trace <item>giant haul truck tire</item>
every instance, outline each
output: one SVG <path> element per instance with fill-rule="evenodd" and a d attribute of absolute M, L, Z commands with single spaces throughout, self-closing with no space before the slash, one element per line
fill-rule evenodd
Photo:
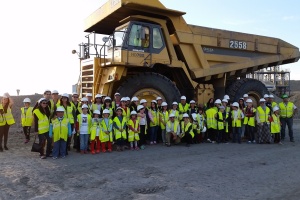
<path fill-rule="evenodd" d="M 157 97 L 157 96 L 161 96 L 168 103 L 169 107 L 170 107 L 173 101 L 177 101 L 178 102 L 180 98 L 180 93 L 178 89 L 174 83 L 169 79 L 168 78 L 157 73 L 154 73 L 150 72 L 148 73 L 140 73 L 136 75 L 130 77 L 122 83 L 120 87 L 116 90 L 123 96 L 127 96 L 131 97 L 136 96 L 140 99 L 145 99 L 149 102 Z M 149 103 L 147 104 L 150 105 Z"/>
<path fill-rule="evenodd" d="M 265 85 L 261 82 L 255 79 L 241 79 L 236 81 L 227 88 L 227 93 L 230 97 L 232 102 L 238 102 L 238 101 L 244 94 L 248 94 L 251 99 L 253 100 L 254 106 L 257 106 L 259 103 L 259 99 L 263 97 L 264 95 L 269 93 Z"/>

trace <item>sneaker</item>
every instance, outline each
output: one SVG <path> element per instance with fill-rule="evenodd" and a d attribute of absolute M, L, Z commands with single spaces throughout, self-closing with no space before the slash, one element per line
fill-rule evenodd
<path fill-rule="evenodd" d="M 42 159 L 46 159 L 48 157 L 44 156 L 39 157 Z"/>
<path fill-rule="evenodd" d="M 212 144 L 217 143 L 215 141 L 211 141 L 211 143 L 214 143 Z"/>
<path fill-rule="evenodd" d="M 256 144 L 256 141 L 254 140 L 251 142 L 254 144 Z"/>
<path fill-rule="evenodd" d="M 52 157 L 53 160 L 54 158 L 54 160 L 59 158 L 57 157 Z"/>
<path fill-rule="evenodd" d="M 152 142 L 155 144 L 156 144 L 156 141 Z"/>
<path fill-rule="evenodd" d="M 92 153 L 94 156 L 95 152 L 96 151 L 91 151 L 91 155 Z"/>
<path fill-rule="evenodd" d="M 106 153 L 106 150 L 102 150 L 103 153 Z"/>
<path fill-rule="evenodd" d="M 100 150 L 96 150 L 96 153 L 99 154 L 100 152 Z"/>
<path fill-rule="evenodd" d="M 24 142 L 24 144 L 27 144 L 29 141 L 27 138 Z"/>
<path fill-rule="evenodd" d="M 295 142 L 295 140 L 293 139 L 291 139 L 290 142 Z"/>
<path fill-rule="evenodd" d="M 63 159 L 67 157 L 65 156 L 60 157 Z"/>
<path fill-rule="evenodd" d="M 212 141 L 209 139 L 207 139 L 207 142 L 211 143 Z"/>
<path fill-rule="evenodd" d="M 145 146 L 143 145 L 141 145 L 140 149 L 144 150 L 145 148 Z"/>
<path fill-rule="evenodd" d="M 135 148 L 131 147 L 131 150 L 134 151 L 134 149 Z"/>
<path fill-rule="evenodd" d="M 135 147 L 135 150 L 139 150 L 139 147 Z"/>
<path fill-rule="evenodd" d="M 281 142 L 277 143 L 280 145 L 283 145 L 283 143 Z"/>
<path fill-rule="evenodd" d="M 150 145 L 153 145 L 153 142 L 151 140 Z"/>
<path fill-rule="evenodd" d="M 253 142 L 249 141 L 246 143 L 250 144 Z"/>
<path fill-rule="evenodd" d="M 112 149 L 108 149 L 108 152 L 112 152 Z"/>

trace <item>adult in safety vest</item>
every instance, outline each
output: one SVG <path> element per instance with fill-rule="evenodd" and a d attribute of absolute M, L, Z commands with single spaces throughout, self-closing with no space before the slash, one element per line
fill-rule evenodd
<path fill-rule="evenodd" d="M 103 110 L 101 109 L 103 109 L 102 96 L 99 94 L 98 93 L 95 97 L 94 101 L 92 105 L 92 111 L 94 112 L 95 110 L 99 110 L 100 114 Z"/>
<path fill-rule="evenodd" d="M 119 107 L 121 106 L 121 94 L 119 93 L 115 93 L 114 96 L 114 100 L 112 102 L 112 106 L 113 110 L 115 110 Z"/>
<path fill-rule="evenodd" d="M 53 90 L 52 93 L 52 99 L 48 100 L 50 101 L 50 107 L 51 115 L 53 116 L 55 113 L 56 107 L 57 109 L 57 104 L 60 102 L 59 97 L 59 92 L 57 90 Z"/>
<path fill-rule="evenodd" d="M 261 143 L 271 143 L 272 140 L 270 132 L 270 120 L 271 112 L 270 108 L 265 105 L 266 100 L 263 98 L 261 99 L 260 100 L 260 105 L 257 109 L 256 114 L 256 120 L 258 125 L 257 129 L 258 135 L 258 142 Z"/>
<path fill-rule="evenodd" d="M 3 152 L 2 143 L 3 138 L 4 140 L 4 149 L 7 150 L 8 150 L 7 144 L 8 140 L 8 134 L 10 126 L 14 124 L 15 122 L 11 110 L 13 103 L 13 102 L 8 93 L 5 93 L 2 98 L 1 102 L 0 103 L 0 152 Z"/>
<path fill-rule="evenodd" d="M 159 111 L 157 107 L 157 103 L 156 100 L 152 100 L 151 103 L 151 107 L 149 111 L 151 113 L 152 119 L 150 119 L 150 126 L 149 130 L 150 136 L 150 144 L 156 144 L 157 140 L 157 136 L 158 128 L 160 122 L 159 117 Z"/>
<path fill-rule="evenodd" d="M 38 134 L 39 140 L 39 142 L 42 147 L 40 153 L 41 159 L 45 159 L 46 157 L 50 157 L 51 151 L 52 140 L 49 136 L 50 118 L 50 109 L 47 102 L 48 102 L 45 98 L 41 98 L 38 102 L 38 107 L 33 111 L 34 117 L 34 125 L 35 133 Z M 45 156 L 44 152 L 44 147 L 46 143 L 47 141 L 46 154 Z"/>
<path fill-rule="evenodd" d="M 181 96 L 181 101 L 178 106 L 179 110 L 179 119 L 180 121 L 183 120 L 183 114 L 188 113 L 190 106 L 186 101 L 186 96 Z"/>
<path fill-rule="evenodd" d="M 29 142 L 30 138 L 30 132 L 33 121 L 33 107 L 30 106 L 31 102 L 32 101 L 28 98 L 23 99 L 24 107 L 21 107 L 21 123 L 23 130 L 23 132 L 25 136 L 25 144 Z"/>
<path fill-rule="evenodd" d="M 279 111 L 279 107 L 275 106 L 273 109 L 273 111 L 271 123 L 271 134 L 272 134 L 274 139 L 274 143 L 282 144 L 281 142 L 280 135 L 281 129 L 280 118 Z"/>
<path fill-rule="evenodd" d="M 244 117 L 244 116 L 243 112 L 239 109 L 239 103 L 235 102 L 232 105 L 233 109 L 231 113 L 232 121 L 232 125 L 233 143 L 237 142 L 235 141 L 237 140 L 239 144 L 241 143 L 242 127 L 242 121 Z"/>
<path fill-rule="evenodd" d="M 228 115 L 225 111 L 225 107 L 224 106 L 220 106 L 219 109 L 219 111 L 216 116 L 217 122 L 218 131 L 217 132 L 217 140 L 216 138 L 217 143 L 225 142 L 227 140 L 226 135 L 228 131 L 228 129 L 226 125 L 228 119 Z"/>
<path fill-rule="evenodd" d="M 246 104 L 247 102 L 247 106 L 245 108 L 245 116 L 244 120 L 245 130 L 248 136 L 248 143 L 256 143 L 255 136 L 255 122 L 256 110 L 253 106 L 253 102 L 252 99 L 247 99 Z"/>
<path fill-rule="evenodd" d="M 208 142 L 215 142 L 215 140 L 217 132 L 217 124 L 216 115 L 218 111 L 213 107 L 210 107 L 209 109 L 205 111 L 206 116 L 207 130 L 205 134 L 204 140 L 205 138 L 207 141 Z"/>
<path fill-rule="evenodd" d="M 269 95 L 269 101 L 271 105 L 271 106 L 273 109 L 276 105 L 278 107 L 277 103 L 274 101 L 274 95 L 270 94 L 272 95 Z"/>
<path fill-rule="evenodd" d="M 166 133 L 167 147 L 170 147 L 171 145 L 171 138 L 173 138 L 175 144 L 179 142 L 180 142 L 180 126 L 178 120 L 175 120 L 175 116 L 174 114 L 170 114 L 169 116 L 169 120 L 166 125 Z"/>
<path fill-rule="evenodd" d="M 50 128 L 49 133 L 49 137 L 52 138 L 54 143 L 53 148 L 53 154 L 52 152 L 53 159 L 57 159 L 60 155 L 62 157 L 60 158 L 65 158 L 67 150 L 67 141 L 70 136 L 71 136 L 72 132 L 70 121 L 66 116 L 64 107 L 60 106 L 56 108 L 56 117 L 51 120 Z"/>
<path fill-rule="evenodd" d="M 293 129 L 293 118 L 295 114 L 296 114 L 298 110 L 294 103 L 289 101 L 288 95 L 284 94 L 282 97 L 283 101 L 279 103 L 280 114 L 281 128 L 281 141 L 284 141 L 285 137 L 285 134 L 286 126 L 288 126 L 290 142 L 294 142 Z"/>
<path fill-rule="evenodd" d="M 190 118 L 188 114 L 186 113 L 184 114 L 183 115 L 183 121 L 181 123 L 181 132 L 180 137 L 182 142 L 186 142 L 186 147 L 189 147 L 193 140 L 194 136 L 193 128 L 193 124 L 190 122 Z"/>

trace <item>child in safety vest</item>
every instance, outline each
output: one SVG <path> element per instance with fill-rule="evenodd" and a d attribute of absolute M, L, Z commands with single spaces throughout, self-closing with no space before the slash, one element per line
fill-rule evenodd
<path fill-rule="evenodd" d="M 217 136 L 217 143 L 225 142 L 226 140 L 226 124 L 228 117 L 227 113 L 225 112 L 225 108 L 224 106 L 220 106 L 219 108 L 219 112 L 216 115 L 218 131 Z"/>
<path fill-rule="evenodd" d="M 280 137 L 281 127 L 279 111 L 279 109 L 276 105 L 273 109 L 273 111 L 271 123 L 271 134 L 272 134 L 274 139 L 274 143 L 282 144 Z"/>
<path fill-rule="evenodd" d="M 21 108 L 21 123 L 23 130 L 23 132 L 25 136 L 25 144 L 29 142 L 30 138 L 30 130 L 33 123 L 33 118 L 34 120 L 33 113 L 33 107 L 30 106 L 31 100 L 29 98 L 25 98 L 23 101 L 24 105 L 25 106 Z"/>
<path fill-rule="evenodd" d="M 193 113 L 191 114 L 193 121 L 193 131 L 194 135 L 193 142 L 195 144 L 199 143 L 199 140 L 197 136 L 198 136 L 198 127 L 199 125 L 197 119 L 197 115 L 199 114 Z"/>
<path fill-rule="evenodd" d="M 127 122 L 126 117 L 125 118 L 122 114 L 123 110 L 121 107 L 119 107 L 116 109 L 116 113 L 117 115 L 118 116 L 114 117 L 113 124 L 114 131 L 116 143 L 117 145 L 117 151 L 123 151 L 124 149 L 125 141 L 127 137 L 126 130 L 126 126 Z"/>
<path fill-rule="evenodd" d="M 235 143 L 237 139 L 238 141 L 238 143 L 241 144 L 242 126 L 242 119 L 244 118 L 244 114 L 243 113 L 239 108 L 239 104 L 236 102 L 235 101 L 232 105 L 233 108 L 232 113 L 232 125 L 233 143 Z"/>
<path fill-rule="evenodd" d="M 103 119 L 101 122 L 100 127 L 101 125 L 100 139 L 102 148 L 102 152 L 105 153 L 106 151 L 106 147 L 107 145 L 107 150 L 108 152 L 112 152 L 112 148 L 113 136 L 112 131 L 113 121 L 109 118 L 110 114 L 110 110 L 106 109 L 104 109 L 103 112 Z"/>
<path fill-rule="evenodd" d="M 145 112 L 145 107 L 143 105 L 139 105 L 137 108 L 138 112 L 138 119 L 140 123 L 140 134 L 139 132 L 140 142 L 139 140 L 140 149 L 145 149 L 146 142 L 147 128 L 148 124 L 147 120 L 147 116 Z"/>
<path fill-rule="evenodd" d="M 166 135 L 166 124 L 169 119 L 168 114 L 169 116 L 167 109 L 168 104 L 166 102 L 162 102 L 161 106 L 162 108 L 159 114 L 161 131 L 162 131 L 162 139 L 163 145 L 166 145 L 167 144 Z"/>
<path fill-rule="evenodd" d="M 79 132 L 80 142 L 80 150 L 81 154 L 87 154 L 89 136 L 90 134 L 90 130 L 92 123 L 92 118 L 90 114 L 88 114 L 88 106 L 85 104 L 83 104 L 81 108 L 82 109 L 82 113 L 77 116 L 77 125 L 76 123 L 77 130 L 78 134 Z"/>
<path fill-rule="evenodd" d="M 245 119 L 244 117 L 245 132 L 248 134 L 244 134 L 249 136 L 248 141 L 249 144 L 253 143 L 254 144 L 256 143 L 255 136 L 255 122 L 256 110 L 253 106 L 253 102 L 252 99 L 247 99 L 246 104 L 247 102 L 247 106 L 245 108 Z"/>
<path fill-rule="evenodd" d="M 137 118 L 137 113 L 136 111 L 132 111 L 130 115 L 131 118 L 128 123 L 128 141 L 130 142 L 131 150 L 134 150 L 134 146 L 136 150 L 139 150 L 138 143 L 139 140 L 140 124 L 139 120 Z M 134 141 L 134 145 L 133 144 Z"/>
<path fill-rule="evenodd" d="M 91 154 L 100 153 L 100 147 L 101 143 L 99 137 L 101 125 L 100 127 L 101 120 L 100 117 L 100 112 L 99 110 L 95 110 L 93 111 L 92 126 L 90 132 L 90 137 L 91 145 L 90 143 Z M 95 144 L 96 146 L 96 153 L 95 150 Z"/>
<path fill-rule="evenodd" d="M 203 133 L 207 132 L 206 131 L 205 118 L 204 114 L 203 110 L 204 111 L 202 107 L 200 105 L 198 108 L 198 113 L 196 117 L 197 117 L 197 125 L 198 123 L 197 130 L 197 135 L 195 137 L 197 138 L 197 142 L 200 143 L 204 142 L 203 141 Z"/>
<path fill-rule="evenodd" d="M 53 155 L 53 159 L 57 159 L 60 154 L 61 158 L 65 158 L 66 154 L 66 149 L 67 141 L 68 137 L 70 137 L 72 133 L 71 125 L 68 118 L 64 117 L 64 115 L 65 109 L 62 107 L 58 107 L 56 110 L 56 117 L 51 120 L 50 128 L 49 133 L 49 137 L 52 138 L 54 143 L 52 155 Z"/>

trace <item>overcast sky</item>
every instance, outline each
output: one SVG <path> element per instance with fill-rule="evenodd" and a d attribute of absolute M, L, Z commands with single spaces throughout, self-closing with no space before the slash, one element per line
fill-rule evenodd
<path fill-rule="evenodd" d="M 72 49 L 77 49 L 80 42 L 84 41 L 83 24 L 83 20 L 90 14 L 103 4 L 105 0 L 11 0 L 7 1 L 0 1 L 0 18 L 1 24 L 0 41 L 1 47 L 0 49 L 1 61 L 0 95 L 7 91 L 13 95 L 16 95 L 16 89 L 21 89 L 21 95 L 37 93 L 41 93 L 46 89 L 57 90 L 61 93 L 71 93 L 73 84 L 77 83 L 79 75 L 79 61 L 76 55 L 71 54 Z M 167 7 L 173 9 L 187 12 L 185 19 L 187 23 L 197 25 L 248 33 L 268 36 L 280 38 L 296 46 L 300 47 L 300 14 L 299 10 L 300 4 L 298 0 L 288 0 L 284 1 L 280 0 L 254 0 L 250 1 L 230 0 L 225 1 L 215 0 L 206 1 L 202 0 L 190 0 L 186 1 L 178 0 L 160 0 Z M 291 78 L 294 80 L 300 79 L 300 61 L 299 63 L 283 66 L 291 70 Z"/>

